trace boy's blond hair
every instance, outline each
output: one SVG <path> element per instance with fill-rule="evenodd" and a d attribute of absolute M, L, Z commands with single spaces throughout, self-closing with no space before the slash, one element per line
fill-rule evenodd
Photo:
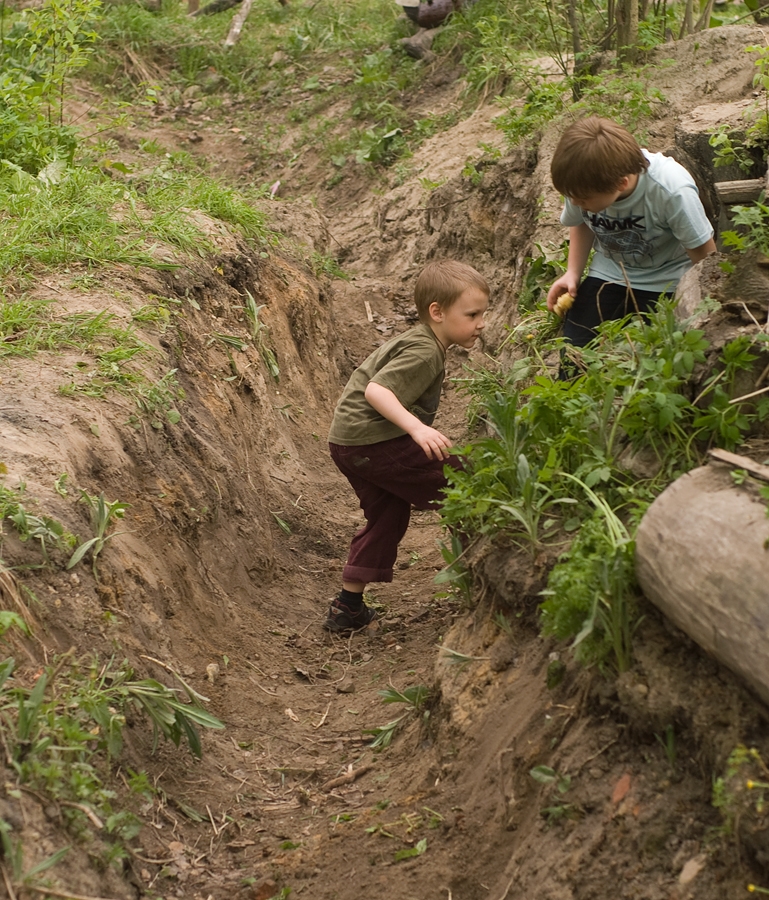
<path fill-rule="evenodd" d="M 562 135 L 554 153 L 551 165 L 551 175 L 554 186 L 563 195 L 570 198 L 584 198 L 591 195 L 614 192 L 625 176 L 639 174 L 648 168 L 648 162 L 635 138 L 622 126 L 611 120 L 594 116 L 575 121 Z"/>
<path fill-rule="evenodd" d="M 489 296 L 491 290 L 486 280 L 479 272 L 469 265 L 455 260 L 446 259 L 430 262 L 423 268 L 416 281 L 414 298 L 420 321 L 427 324 L 430 320 L 429 307 L 435 302 L 442 311 L 451 307 L 466 289 L 473 286 Z"/>

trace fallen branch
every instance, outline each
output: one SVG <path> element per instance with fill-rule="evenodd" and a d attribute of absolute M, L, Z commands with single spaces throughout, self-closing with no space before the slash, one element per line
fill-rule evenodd
<path fill-rule="evenodd" d="M 277 692 L 268 689 L 262 686 L 253 676 L 249 675 L 249 680 L 261 690 L 265 693 L 271 696 L 278 696 Z"/>
<path fill-rule="evenodd" d="M 40 894 L 63 898 L 63 900 L 112 900 L 112 898 L 104 898 L 78 894 L 71 892 L 58 890 L 48 887 L 29 884 L 25 884 L 25 890 L 32 891 Z"/>
<path fill-rule="evenodd" d="M 711 449 L 708 454 L 712 459 L 718 462 L 724 463 L 733 467 L 743 469 L 758 479 L 769 482 L 769 467 L 759 464 L 749 458 L 720 449 Z"/>
<path fill-rule="evenodd" d="M 244 23 L 252 8 L 253 0 L 243 0 L 243 4 L 238 12 L 233 18 L 230 30 L 224 43 L 224 47 L 231 47 L 238 41 Z"/>
<path fill-rule="evenodd" d="M 364 774 L 375 767 L 370 764 L 366 764 L 355 770 L 351 769 L 343 775 L 328 781 L 321 786 L 321 790 L 326 791 L 330 791 L 337 787 L 347 784 L 352 783 Z"/>
<path fill-rule="evenodd" d="M 761 388 L 749 393 L 736 398 L 731 399 L 729 402 L 730 405 L 739 403 L 764 393 L 769 392 L 769 386 Z"/>
<path fill-rule="evenodd" d="M 64 806 L 76 809 L 84 813 L 98 830 L 101 830 L 105 827 L 103 823 L 95 813 L 90 808 L 83 804 L 71 801 L 61 800 L 58 802 L 60 806 Z"/>
<path fill-rule="evenodd" d="M 0 863 L 0 871 L 2 875 L 8 894 L 9 900 L 17 900 L 17 896 L 14 891 L 12 884 L 9 878 L 4 864 Z"/>

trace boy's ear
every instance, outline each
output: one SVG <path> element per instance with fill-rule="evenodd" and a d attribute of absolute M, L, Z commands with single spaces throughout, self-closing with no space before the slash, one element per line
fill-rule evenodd
<path fill-rule="evenodd" d="M 430 317 L 431 321 L 438 323 L 442 322 L 443 318 L 443 311 L 437 302 L 432 302 L 428 308 L 428 313 Z"/>

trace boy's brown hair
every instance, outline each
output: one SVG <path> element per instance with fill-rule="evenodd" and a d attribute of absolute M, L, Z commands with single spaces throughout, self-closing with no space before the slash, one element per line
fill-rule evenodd
<path fill-rule="evenodd" d="M 648 162 L 635 138 L 622 126 L 609 119 L 593 116 L 574 122 L 562 135 L 554 153 L 551 165 L 551 175 L 554 186 L 563 195 L 570 198 L 584 198 L 594 194 L 609 193 L 615 190 L 625 176 L 639 174 L 648 168 Z"/>
<path fill-rule="evenodd" d="M 450 308 L 467 288 L 472 287 L 478 288 L 489 297 L 490 289 L 485 278 L 476 270 L 467 264 L 450 259 L 431 261 L 423 268 L 416 281 L 414 299 L 420 321 L 424 323 L 429 322 L 429 307 L 435 302 L 442 311 Z"/>

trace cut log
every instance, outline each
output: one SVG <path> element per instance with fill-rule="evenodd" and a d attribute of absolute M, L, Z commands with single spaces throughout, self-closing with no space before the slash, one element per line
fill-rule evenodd
<path fill-rule="evenodd" d="M 755 483 L 736 484 L 727 465 L 712 465 L 691 471 L 669 486 L 652 504 L 642 520 L 636 539 L 636 576 L 645 595 L 682 630 L 719 661 L 745 680 L 765 703 L 769 703 L 769 521 L 766 504 L 759 498 Z"/>
<path fill-rule="evenodd" d="M 766 190 L 765 178 L 743 180 L 716 182 L 714 186 L 720 202 L 728 204 L 748 203 L 758 199 L 761 193 Z"/>

